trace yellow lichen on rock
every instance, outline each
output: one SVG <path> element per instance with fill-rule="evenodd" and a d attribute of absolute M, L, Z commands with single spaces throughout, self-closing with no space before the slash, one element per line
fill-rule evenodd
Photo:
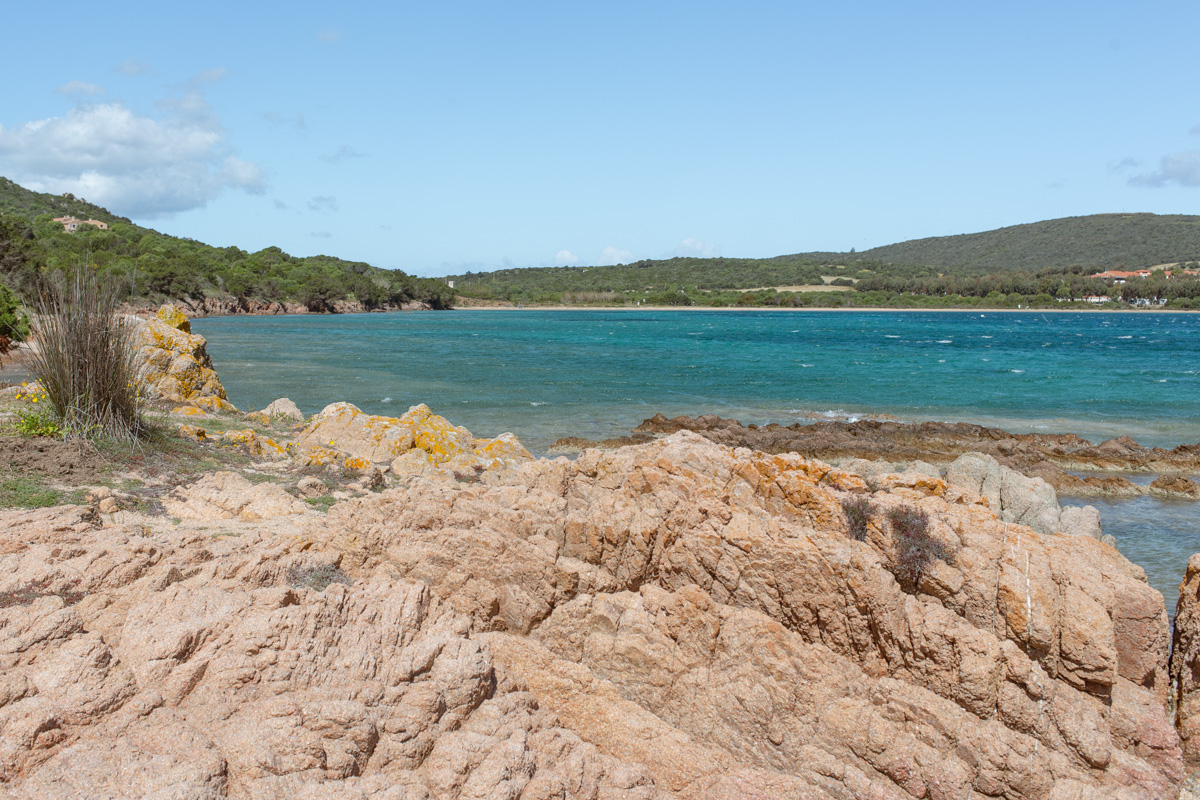
<path fill-rule="evenodd" d="M 187 416 L 207 416 L 207 412 L 200 408 L 194 405 L 185 405 L 173 408 L 171 413 Z"/>
<path fill-rule="evenodd" d="M 189 334 L 191 333 L 190 322 L 189 318 L 178 307 L 173 304 L 165 304 L 157 313 L 156 318 L 171 327 Z"/>
<path fill-rule="evenodd" d="M 194 397 L 192 404 L 207 411 L 214 412 L 221 411 L 229 413 L 237 413 L 238 410 L 224 398 L 213 396 Z"/>
<path fill-rule="evenodd" d="M 178 431 L 180 436 L 200 442 L 207 440 L 208 434 L 205 428 L 184 424 L 179 426 Z"/>
<path fill-rule="evenodd" d="M 401 472 L 407 474 L 426 471 L 430 466 L 437 468 L 441 474 L 495 469 L 529 460 L 533 457 L 512 433 L 506 433 L 494 439 L 477 439 L 465 428 L 458 426 L 435 414 L 425 404 L 414 406 L 399 418 L 369 415 L 348 403 L 333 403 L 315 416 L 299 437 L 299 441 L 312 447 L 338 449 L 350 457 L 376 463 L 399 463 Z M 304 459 L 312 458 L 305 452 Z"/>
<path fill-rule="evenodd" d="M 227 431 L 220 436 L 219 445 L 224 446 L 238 447 L 255 457 L 269 457 L 282 458 L 286 456 L 285 448 L 270 438 L 260 435 L 252 429 L 242 429 L 244 430 Z"/>
<path fill-rule="evenodd" d="M 139 334 L 140 355 L 143 361 L 143 377 L 151 394 L 164 400 L 193 405 L 210 410 L 236 411 L 230 403 L 207 354 L 205 338 L 190 333 L 190 324 L 182 311 L 171 305 L 162 307 L 157 317 L 141 322 Z"/>

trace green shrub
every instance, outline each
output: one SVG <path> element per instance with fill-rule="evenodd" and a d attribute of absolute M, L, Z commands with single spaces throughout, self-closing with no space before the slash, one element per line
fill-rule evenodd
<path fill-rule="evenodd" d="M 27 317 L 21 312 L 20 303 L 15 294 L 6 286 L 0 284 L 0 337 L 6 337 L 14 341 L 22 341 L 29 335 L 29 322 Z"/>
<path fill-rule="evenodd" d="M 19 435 L 27 437 L 45 436 L 56 437 L 62 434 L 60 421 L 51 410 L 44 409 L 40 411 L 31 411 L 21 410 L 17 411 L 18 421 L 11 426 Z"/>
<path fill-rule="evenodd" d="M 112 281 L 103 279 L 87 267 L 76 269 L 67 275 L 59 274 L 44 283 L 39 294 L 35 324 L 39 348 L 29 356 L 29 368 L 46 393 L 46 399 L 67 434 L 88 437 L 101 433 L 122 441 L 138 440 L 146 431 L 141 412 L 142 388 L 135 324 L 120 312 L 117 288 Z"/>
<path fill-rule="evenodd" d="M 890 568 L 903 590 L 909 593 L 915 593 L 921 577 L 931 564 L 938 560 L 949 562 L 953 556 L 951 549 L 929 533 L 929 519 L 925 512 L 910 506 L 902 506 L 889 510 L 888 519 L 892 528 L 893 550 L 893 560 Z"/>
<path fill-rule="evenodd" d="M 876 506 L 865 496 L 855 496 L 842 500 L 842 507 L 847 517 L 849 534 L 854 540 L 861 542 L 865 541 L 871 516 L 875 514 L 877 510 Z"/>

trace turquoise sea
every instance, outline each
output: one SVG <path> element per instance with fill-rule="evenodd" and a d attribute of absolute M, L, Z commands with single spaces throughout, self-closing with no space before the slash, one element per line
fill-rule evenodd
<path fill-rule="evenodd" d="M 1095 442 L 1125 433 L 1144 444 L 1168 447 L 1200 441 L 1200 315 L 1152 313 L 856 312 L 561 310 L 499 310 L 318 316 L 230 317 L 193 320 L 193 330 L 209 339 L 209 350 L 232 402 L 242 409 L 261 408 L 276 397 L 288 396 L 309 414 L 336 400 L 348 400 L 368 412 L 395 415 L 420 402 L 481 437 L 511 431 L 537 453 L 565 435 L 599 438 L 624 434 L 651 414 L 718 414 L 751 423 L 807 421 L 815 415 L 839 417 L 887 413 L 905 420 L 973 421 L 1017 431 L 1075 432 Z M 1141 564 L 1172 607 L 1187 556 L 1200 550 L 1200 506 L 1141 499 L 1095 504 L 1126 555 Z"/>

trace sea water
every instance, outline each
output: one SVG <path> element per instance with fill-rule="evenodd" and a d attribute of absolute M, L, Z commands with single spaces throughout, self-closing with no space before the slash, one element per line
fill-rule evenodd
<path fill-rule="evenodd" d="M 1126 433 L 1143 444 L 1167 447 L 1200 441 L 1200 315 L 1155 313 L 853 312 L 570 310 L 500 310 L 316 316 L 230 317 L 193 320 L 193 329 L 208 339 L 210 353 L 233 404 L 253 410 L 285 395 L 311 414 L 332 401 L 347 400 L 367 412 L 397 416 L 419 402 L 482 437 L 512 431 L 537 454 L 561 437 L 602 438 L 624 434 L 651 414 L 715 414 L 757 424 L 889 414 L 903 420 L 971 421 L 1019 432 L 1072 432 L 1096 442 Z M 1143 566 L 1172 609 L 1187 557 L 1200 549 L 1200 506 L 1140 498 L 1095 504 L 1126 555 Z"/>

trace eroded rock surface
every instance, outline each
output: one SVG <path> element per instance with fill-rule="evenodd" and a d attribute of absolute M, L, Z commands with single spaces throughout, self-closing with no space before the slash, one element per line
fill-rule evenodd
<path fill-rule="evenodd" d="M 229 403 L 206 349 L 206 340 L 202 337 L 191 333 L 190 323 L 186 315 L 174 305 L 164 305 L 155 317 L 138 321 L 139 329 L 140 354 L 143 361 L 147 386 L 154 397 L 167 401 L 190 405 L 206 410 L 235 411 L 234 407 Z"/>
<path fill-rule="evenodd" d="M 462 482 L 415 474 L 394 488 L 311 512 L 246 515 L 242 500 L 263 488 L 216 475 L 176 492 L 171 502 L 217 510 L 175 523 L 122 511 L 110 519 L 78 507 L 0 514 L 0 598 L 0 668 L 0 798 L 40 796 L 302 798 L 723 798 L 1140 799 L 1178 797 L 1184 770 L 1179 736 L 1168 715 L 1168 628 L 1162 598 L 1118 551 L 1089 536 L 1046 535 L 997 515 L 984 496 L 922 470 L 880 473 L 873 482 L 815 460 L 722 447 L 686 430 L 645 445 L 567 459 L 527 461 Z M 897 524 L 925 519 L 920 540 L 937 552 L 902 589 Z M 851 536 L 844 502 L 865 500 L 867 520 L 861 540 Z"/>
<path fill-rule="evenodd" d="M 1200 444 L 1181 445 L 1171 450 L 1142 446 L 1125 435 L 1096 445 L 1074 434 L 1014 434 L 1000 429 L 966 423 L 925 422 L 917 424 L 871 419 L 852 422 L 819 422 L 808 424 L 748 426 L 714 415 L 667 418 L 659 413 L 634 429 L 632 436 L 601 443 L 607 448 L 640 443 L 681 430 L 690 430 L 721 444 L 775 453 L 794 452 L 804 456 L 832 460 L 856 458 L 894 462 L 927 461 L 943 467 L 969 451 L 983 453 L 1029 477 L 1041 477 L 1061 495 L 1117 497 L 1130 497 L 1151 493 L 1150 489 L 1108 472 L 1133 472 L 1184 475 L 1200 473 Z M 1162 493 L 1182 499 L 1200 499 L 1200 490 L 1192 495 L 1186 485 L 1180 484 Z M 577 439 L 564 439 L 555 445 L 565 450 L 577 450 L 593 443 Z"/>

